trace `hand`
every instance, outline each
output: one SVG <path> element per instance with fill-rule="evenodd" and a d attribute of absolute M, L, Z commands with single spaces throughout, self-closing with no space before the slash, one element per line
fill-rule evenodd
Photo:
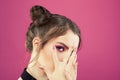
<path fill-rule="evenodd" d="M 59 61 L 59 60 L 57 56 L 57 52 L 55 48 L 54 49 L 55 51 L 52 55 L 53 60 L 55 68 L 53 72 L 51 74 L 51 71 L 50 73 L 48 69 L 44 67 L 45 72 L 47 75 L 49 79 L 50 80 L 76 80 L 77 72 L 77 67 L 76 58 L 77 60 L 76 52 L 73 52 L 71 56 L 69 54 L 67 58 L 68 59 L 61 61 L 63 62 Z"/>
<path fill-rule="evenodd" d="M 76 52 L 73 52 L 72 55 L 71 55 L 67 65 L 66 64 L 65 71 L 65 75 L 67 80 L 76 80 L 77 74 L 77 67 L 78 63 L 76 62 L 77 58 Z"/>

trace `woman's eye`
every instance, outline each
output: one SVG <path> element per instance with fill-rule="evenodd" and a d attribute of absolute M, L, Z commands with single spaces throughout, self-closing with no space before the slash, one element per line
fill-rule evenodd
<path fill-rule="evenodd" d="M 66 49 L 62 46 L 56 46 L 56 49 L 60 52 L 66 51 L 64 50 Z"/>

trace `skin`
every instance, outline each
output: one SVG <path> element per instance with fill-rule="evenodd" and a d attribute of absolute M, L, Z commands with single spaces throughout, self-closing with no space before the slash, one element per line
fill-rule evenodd
<path fill-rule="evenodd" d="M 60 36 L 49 41 L 47 43 L 42 49 L 39 49 L 40 41 L 39 37 L 35 37 L 33 40 L 33 49 L 31 57 L 30 62 L 27 68 L 27 72 L 37 79 L 38 80 L 49 80 L 47 79 L 52 80 L 76 80 L 77 72 L 77 63 L 76 61 L 77 57 L 76 53 L 78 48 L 79 41 L 79 37 L 70 30 L 68 30 L 66 34 L 62 36 Z"/>

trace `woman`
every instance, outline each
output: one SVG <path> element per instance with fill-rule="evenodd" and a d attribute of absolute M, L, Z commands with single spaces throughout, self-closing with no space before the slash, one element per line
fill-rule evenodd
<path fill-rule="evenodd" d="M 74 23 L 69 19 L 64 16 L 59 15 L 50 13 L 47 9 L 41 6 L 36 6 L 38 5 L 34 6 L 33 6 L 30 11 L 31 18 L 33 22 L 30 25 L 26 34 L 26 45 L 27 51 L 28 49 L 31 54 L 31 56 L 30 61 L 27 67 L 28 68 L 25 68 L 21 76 L 18 80 L 76 80 L 77 72 L 77 63 L 76 58 L 77 60 L 77 56 L 76 54 L 81 42 L 80 32 L 76 24 Z"/>

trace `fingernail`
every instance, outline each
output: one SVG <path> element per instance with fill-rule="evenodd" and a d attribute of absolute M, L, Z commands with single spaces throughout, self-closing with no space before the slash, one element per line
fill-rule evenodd
<path fill-rule="evenodd" d="M 73 54 L 75 57 L 77 56 L 75 51 Z"/>
<path fill-rule="evenodd" d="M 75 52 L 77 52 L 77 49 L 74 49 Z"/>

